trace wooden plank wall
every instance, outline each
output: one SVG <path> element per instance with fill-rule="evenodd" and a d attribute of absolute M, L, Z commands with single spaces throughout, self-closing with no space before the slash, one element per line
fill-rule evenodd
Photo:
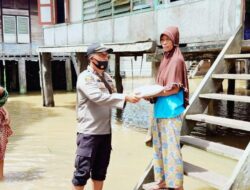
<path fill-rule="evenodd" d="M 31 22 L 31 39 L 32 43 L 42 45 L 43 43 L 43 31 L 41 25 L 39 25 L 39 20 L 38 15 L 31 15 L 30 20 L 31 18 L 30 24 Z"/>
<path fill-rule="evenodd" d="M 42 45 L 43 43 L 43 32 L 42 27 L 39 23 L 38 11 L 37 2 L 38 1 L 30 1 L 30 16 L 31 38 L 31 42 L 35 44 L 36 45 Z"/>

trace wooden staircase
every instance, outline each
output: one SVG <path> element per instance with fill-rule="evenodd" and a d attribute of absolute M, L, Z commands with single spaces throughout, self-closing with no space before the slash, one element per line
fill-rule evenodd
<path fill-rule="evenodd" d="M 190 147 L 200 150 L 210 154 L 217 155 L 225 159 L 230 159 L 235 161 L 235 166 L 227 176 L 222 175 L 220 172 L 204 168 L 194 163 L 194 159 L 185 160 L 185 154 L 184 157 L 184 172 L 186 176 L 190 177 L 203 182 L 216 189 L 220 189 L 224 190 L 235 189 L 250 190 L 250 170 L 249 166 L 250 160 L 250 142 L 245 150 L 202 139 L 196 137 L 190 136 L 190 134 L 197 122 L 201 122 L 218 126 L 250 132 L 250 122 L 216 116 L 207 113 L 209 103 L 215 100 L 241 102 L 244 103 L 250 103 L 250 96 L 243 96 L 231 94 L 227 94 L 219 93 L 224 79 L 227 79 L 231 82 L 235 82 L 235 80 L 250 80 L 250 74 L 236 74 L 232 72 L 236 59 L 250 59 L 250 54 L 241 54 L 242 28 L 241 26 L 237 31 L 228 41 L 202 81 L 190 100 L 190 105 L 185 111 L 182 131 L 181 142 L 183 144 L 182 151 Z M 143 177 L 134 189 L 134 190 L 138 190 L 142 189 L 142 184 L 149 181 L 153 181 L 152 177 L 153 167 L 151 163 Z M 249 184 L 241 187 L 242 188 L 233 188 L 238 180 L 239 176 L 244 174 L 244 172 L 249 173 L 243 177 L 248 180 Z M 229 88 L 227 93 L 231 93 Z M 198 160 L 202 162 L 202 157 Z M 242 173 L 243 168 L 244 170 L 243 174 Z"/>
<path fill-rule="evenodd" d="M 189 78 L 190 78 L 194 77 L 198 70 L 199 64 L 199 62 L 195 61 L 193 62 L 192 63 L 189 67 L 187 71 L 188 77 Z"/>

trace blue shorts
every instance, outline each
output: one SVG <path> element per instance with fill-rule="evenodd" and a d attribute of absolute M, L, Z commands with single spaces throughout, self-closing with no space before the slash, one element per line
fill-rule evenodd
<path fill-rule="evenodd" d="M 84 186 L 87 182 L 87 181 L 90 177 L 94 180 L 102 181 L 106 179 L 106 174 L 110 159 L 111 147 L 111 134 L 103 135 L 86 135 L 79 133 L 77 135 L 77 147 L 75 163 L 75 169 L 73 177 L 72 182 L 74 186 Z"/>

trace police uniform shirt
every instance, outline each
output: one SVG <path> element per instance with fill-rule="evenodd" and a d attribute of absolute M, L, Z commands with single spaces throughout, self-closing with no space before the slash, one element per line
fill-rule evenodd
<path fill-rule="evenodd" d="M 78 123 L 77 128 L 77 132 L 85 134 L 92 134 L 96 135 L 105 134 L 111 134 L 111 108 L 123 108 L 125 101 L 125 94 L 114 93 L 110 94 L 104 83 L 101 80 L 96 74 L 96 73 L 89 65 L 87 70 L 83 71 L 79 76 L 77 82 L 77 117 Z M 113 92 L 115 92 L 115 87 L 113 83 L 112 79 L 108 74 L 104 72 L 104 77 L 105 79 L 111 87 Z"/>

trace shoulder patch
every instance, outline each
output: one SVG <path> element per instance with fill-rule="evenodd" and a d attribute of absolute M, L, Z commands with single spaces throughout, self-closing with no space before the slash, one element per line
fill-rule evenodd
<path fill-rule="evenodd" d="M 93 82 L 94 80 L 94 78 L 92 76 L 88 75 L 87 75 L 83 77 L 84 81 L 87 82 Z"/>

